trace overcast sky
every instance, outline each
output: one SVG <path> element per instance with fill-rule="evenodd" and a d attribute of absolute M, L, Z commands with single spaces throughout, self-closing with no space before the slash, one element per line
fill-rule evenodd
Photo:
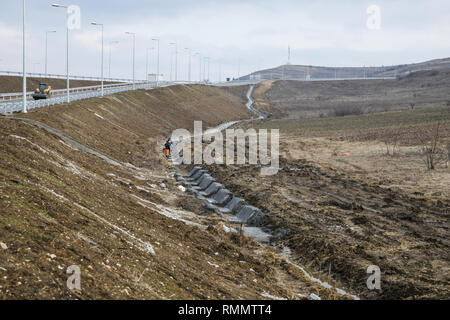
<path fill-rule="evenodd" d="M 99 76 L 101 54 L 100 29 L 89 24 L 94 20 L 105 25 L 105 76 L 108 76 L 109 41 L 116 40 L 121 42 L 112 47 L 112 61 L 111 76 L 132 78 L 132 37 L 124 33 L 128 31 L 136 33 L 136 77 L 145 79 L 146 49 L 157 46 L 150 38 L 161 38 L 161 72 L 167 80 L 170 76 L 171 42 L 177 42 L 179 54 L 178 67 L 178 79 L 188 79 L 187 47 L 211 58 L 210 72 L 212 80 L 217 80 L 219 73 L 219 60 L 222 66 L 222 78 L 237 76 L 240 61 L 240 76 L 260 69 L 283 65 L 287 60 L 287 46 L 291 46 L 291 63 L 296 64 L 330 66 L 373 66 L 411 63 L 450 56 L 450 0 L 314 0 L 144 0 L 110 0 L 106 1 L 80 0 L 72 0 L 61 3 L 78 5 L 81 9 L 81 29 L 70 31 L 71 74 Z M 27 20 L 27 46 L 29 71 L 44 72 L 45 30 L 57 30 L 56 34 L 49 35 L 49 73 L 65 74 L 65 10 L 50 7 L 53 0 L 27 0 L 28 5 Z M 2 0 L 0 11 L 0 69 L 16 71 L 21 69 L 22 0 Z M 367 27 L 367 8 L 371 5 L 377 5 L 381 10 L 381 30 L 372 30 Z M 197 56 L 192 58 L 192 78 L 199 79 L 199 60 Z M 156 72 L 156 51 L 150 51 L 149 72 Z"/>

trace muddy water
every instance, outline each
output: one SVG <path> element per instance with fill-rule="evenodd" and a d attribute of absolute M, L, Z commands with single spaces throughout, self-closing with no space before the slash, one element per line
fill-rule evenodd
<path fill-rule="evenodd" d="M 260 243 L 265 244 L 269 244 L 270 242 L 271 237 L 272 237 L 270 233 L 265 232 L 262 228 L 256 227 L 245 227 L 245 231 L 247 236 Z"/>
<path fill-rule="evenodd" d="M 355 300 L 361 300 L 358 296 L 350 294 L 344 290 L 337 287 L 335 287 L 331 285 L 327 282 L 320 280 L 320 279 L 313 276 L 303 267 L 299 265 L 292 262 L 291 259 L 292 256 L 290 248 L 283 246 L 282 251 L 281 253 L 277 254 L 277 256 L 283 259 L 290 264 L 298 269 L 303 272 L 303 273 L 307 278 L 313 282 L 320 284 L 322 287 L 330 289 L 334 288 L 339 295 L 345 296 L 349 296 Z"/>

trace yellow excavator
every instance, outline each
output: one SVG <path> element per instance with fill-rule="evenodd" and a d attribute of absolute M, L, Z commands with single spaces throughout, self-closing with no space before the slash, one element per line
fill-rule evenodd
<path fill-rule="evenodd" d="M 52 88 L 48 84 L 42 83 L 40 83 L 38 88 L 36 89 L 34 94 L 33 95 L 33 99 L 36 100 L 47 99 L 51 98 L 51 92 Z"/>

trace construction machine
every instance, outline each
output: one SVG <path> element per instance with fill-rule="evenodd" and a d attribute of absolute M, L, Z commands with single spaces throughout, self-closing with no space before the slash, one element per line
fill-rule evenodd
<path fill-rule="evenodd" d="M 38 88 L 35 91 L 33 95 L 33 99 L 36 100 L 47 99 L 51 98 L 51 92 L 52 88 L 48 84 L 42 83 L 40 83 Z"/>

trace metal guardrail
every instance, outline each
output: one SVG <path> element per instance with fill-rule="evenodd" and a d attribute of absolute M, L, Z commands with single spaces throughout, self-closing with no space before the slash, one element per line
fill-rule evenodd
<path fill-rule="evenodd" d="M 121 92 L 159 87 L 182 84 L 200 84 L 213 85 L 205 82 L 189 82 L 183 81 L 171 82 L 163 81 L 158 83 L 154 82 L 135 83 L 134 85 L 129 83 L 125 84 L 118 84 L 104 85 L 104 95 L 110 95 Z M 67 94 L 67 89 L 52 90 L 52 96 L 50 99 L 40 100 L 27 99 L 27 109 L 30 110 L 42 107 L 66 103 L 67 99 L 66 92 Z M 88 87 L 70 88 L 70 101 L 76 101 L 101 96 L 101 86 L 92 86 Z M 22 93 L 10 93 L 2 95 L 5 96 L 17 97 L 14 99 L 0 102 L 0 114 L 5 114 L 22 111 L 23 106 L 22 103 Z M 32 97 L 33 92 L 27 93 L 27 97 Z"/>
<path fill-rule="evenodd" d="M 216 86 L 238 86 L 251 85 L 255 85 L 263 81 L 261 80 L 233 80 L 235 81 L 225 82 L 216 83 L 212 83 L 209 85 Z"/>
<path fill-rule="evenodd" d="M 28 110 L 32 110 L 32 109 L 66 103 L 67 99 L 66 92 L 65 90 L 58 90 L 60 94 L 45 100 L 27 100 L 27 106 Z M 143 89 L 147 89 L 156 87 L 156 83 L 139 83 L 134 85 L 132 84 L 109 86 L 104 88 L 104 95 L 111 95 L 120 92 Z M 76 101 L 101 96 L 101 87 L 94 86 L 98 88 L 87 90 L 84 88 L 73 88 L 70 95 L 70 101 Z M 22 110 L 22 100 L 18 99 L 0 103 L 0 113 L 7 113 L 18 112 Z M 173 83 L 161 82 L 157 86 L 166 86 Z"/>
<path fill-rule="evenodd" d="M 53 74 L 37 73 L 27 73 L 27 77 L 36 78 L 62 79 L 66 79 L 66 75 Z M 70 80 L 80 80 L 99 81 L 103 80 L 100 77 L 84 76 L 70 75 Z M 132 79 L 110 78 L 104 78 L 104 82 L 116 82 L 129 83 L 134 81 Z M 0 75 L 13 76 L 23 76 L 23 72 L 7 71 L 0 71 Z M 137 80 L 134 82 L 140 83 L 147 82 L 144 80 Z"/>
<path fill-rule="evenodd" d="M 23 92 L 17 92 L 15 93 L 1 93 L 0 96 L 0 100 L 3 101 L 8 100 L 6 101 L 17 100 L 21 100 L 23 96 Z M 101 89 L 101 85 L 98 85 L 94 86 L 80 87 L 70 88 L 70 93 L 74 92 L 74 93 L 82 91 L 97 90 Z M 66 94 L 67 93 L 67 89 L 53 89 L 52 91 L 52 95 Z M 125 84 L 107 84 L 109 85 L 104 85 L 104 88 L 120 86 L 122 86 Z M 30 99 L 34 93 L 34 91 L 30 91 L 32 92 L 27 92 L 26 95 Z"/>
<path fill-rule="evenodd" d="M 395 77 L 356 77 L 340 78 L 336 78 L 332 77 L 334 78 L 314 78 L 308 79 L 290 78 L 286 78 L 281 80 L 288 81 L 298 81 L 309 82 L 330 81 L 345 81 L 366 80 L 394 80 L 397 78 Z M 276 79 L 279 80 L 281 79 Z"/>

